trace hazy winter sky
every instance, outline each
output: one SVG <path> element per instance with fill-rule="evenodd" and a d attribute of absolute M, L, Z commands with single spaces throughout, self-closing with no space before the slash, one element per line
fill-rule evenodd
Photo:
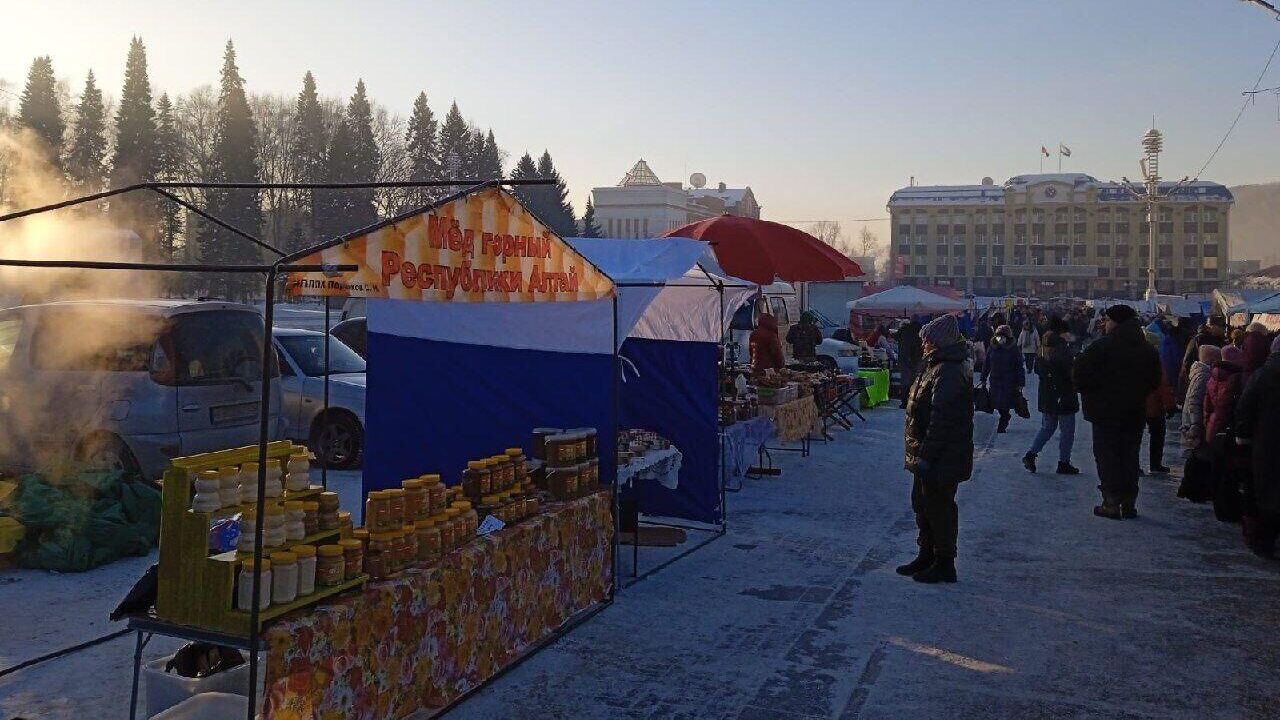
<path fill-rule="evenodd" d="M 76 91 L 90 67 L 110 94 L 118 97 L 129 37 L 139 33 L 147 45 L 153 84 L 171 95 L 217 79 L 225 39 L 234 39 L 250 90 L 296 94 L 305 70 L 313 70 L 324 94 L 348 96 L 361 76 L 373 97 L 405 116 L 417 91 L 425 88 L 438 115 L 456 98 L 465 116 L 495 130 L 500 145 L 514 155 L 549 147 L 580 211 L 591 186 L 614 184 L 640 156 L 665 180 L 683 180 L 698 170 L 714 182 L 753 186 L 768 218 L 837 219 L 856 232 L 855 218 L 884 217 L 886 197 L 913 176 L 925 184 L 968 183 L 1038 170 L 1038 148 L 1065 142 L 1075 152 L 1063 167 L 1106 179 L 1135 175 L 1138 140 L 1155 114 L 1166 136 L 1165 175 L 1194 174 L 1219 141 L 1280 36 L 1280 24 L 1260 8 L 1234 0 L 1014 0 L 835 2 L 324 2 L 83 2 L 7 2 L 0 30 L 0 77 L 20 86 L 33 55 L 48 53 Z M 1277 180 L 1280 173 L 1280 107 L 1270 94 L 1252 107 L 1204 177 L 1229 184 Z M 1261 87 L 1280 86 L 1278 56 Z"/>

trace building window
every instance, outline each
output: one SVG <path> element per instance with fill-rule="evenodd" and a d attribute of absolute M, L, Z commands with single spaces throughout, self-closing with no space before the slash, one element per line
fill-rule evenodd
<path fill-rule="evenodd" d="M 1193 222 L 1184 222 L 1183 227 L 1183 233 L 1187 235 L 1192 235 L 1196 233 L 1198 228 L 1197 223 Z"/>
<path fill-rule="evenodd" d="M 1199 256 L 1199 249 L 1197 245 L 1193 244 L 1184 244 L 1183 258 L 1194 258 Z"/>
<path fill-rule="evenodd" d="M 1072 251 L 1073 257 L 1081 258 L 1087 256 L 1087 247 L 1084 245 L 1075 245 Z"/>
<path fill-rule="evenodd" d="M 940 275 L 947 275 L 947 265 L 936 265 L 936 270 L 935 274 Z"/>
<path fill-rule="evenodd" d="M 927 267 L 924 265 L 916 265 L 914 274 L 918 276 L 923 276 L 927 274 Z"/>
<path fill-rule="evenodd" d="M 1125 278 L 1129 277 L 1129 267 L 1116 267 L 1114 272 L 1114 276 L 1118 278 Z M 1099 268 L 1099 272 L 1101 272 L 1102 268 Z"/>
<path fill-rule="evenodd" d="M 1111 257 L 1111 246 L 1107 245 L 1098 245 L 1096 248 L 1096 257 Z"/>
<path fill-rule="evenodd" d="M 911 250 L 911 246 L 908 244 L 899 244 L 898 249 L 898 255 L 910 255 Z"/>
<path fill-rule="evenodd" d="M 961 279 L 966 275 L 966 271 L 964 266 L 954 266 L 952 270 L 952 275 L 957 276 L 957 280 Z"/>
<path fill-rule="evenodd" d="M 1116 222 L 1115 225 L 1115 233 L 1118 235 L 1128 235 L 1130 231 L 1130 226 L 1128 222 Z"/>
<path fill-rule="evenodd" d="M 1218 224 L 1215 220 L 1215 222 L 1207 222 L 1203 223 L 1203 232 L 1207 234 L 1214 233 L 1218 233 Z"/>
<path fill-rule="evenodd" d="M 1073 225 L 1073 233 L 1079 235 L 1084 235 L 1087 231 L 1087 223 L 1083 222 L 1074 222 Z"/>
<path fill-rule="evenodd" d="M 957 224 L 952 226 L 952 235 L 962 237 L 966 235 L 966 226 Z"/>
<path fill-rule="evenodd" d="M 1160 244 L 1158 247 L 1158 256 L 1161 258 L 1171 258 L 1173 255 L 1173 246 L 1170 244 Z"/>
<path fill-rule="evenodd" d="M 898 227 L 898 231 L 900 235 L 910 235 L 911 231 L 911 225 L 900 224 Z"/>
<path fill-rule="evenodd" d="M 946 245 L 939 245 L 936 250 L 936 255 L 939 257 L 946 257 L 948 253 L 948 249 Z"/>
<path fill-rule="evenodd" d="M 953 256 L 958 258 L 962 258 L 966 256 L 967 249 L 965 245 L 956 245 L 953 250 Z"/>
<path fill-rule="evenodd" d="M 1197 268 L 1188 267 L 1184 269 L 1184 279 L 1197 279 L 1199 274 Z"/>
<path fill-rule="evenodd" d="M 1110 277 L 1110 268 L 1104 267 L 1098 267 L 1098 276 L 1106 278 L 1106 277 Z"/>
<path fill-rule="evenodd" d="M 1207 244 L 1203 246 L 1203 255 L 1206 257 L 1212 257 L 1216 258 L 1218 254 L 1218 246 L 1215 244 Z"/>
<path fill-rule="evenodd" d="M 923 256 L 927 254 L 927 246 L 923 244 L 916 244 L 915 247 L 915 254 Z"/>
<path fill-rule="evenodd" d="M 1158 277 L 1163 278 L 1172 278 L 1172 269 L 1163 267 L 1158 269 Z"/>
<path fill-rule="evenodd" d="M 916 224 L 913 234 L 920 237 L 926 237 L 928 232 L 928 226 L 925 224 Z"/>
<path fill-rule="evenodd" d="M 1054 228 L 1054 233 L 1057 235 L 1066 235 L 1068 231 L 1068 222 L 1061 222 L 1059 223 L 1055 223 Z"/>

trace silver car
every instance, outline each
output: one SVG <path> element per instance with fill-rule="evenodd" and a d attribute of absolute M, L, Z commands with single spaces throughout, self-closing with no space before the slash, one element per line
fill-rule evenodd
<path fill-rule="evenodd" d="M 320 461 L 342 470 L 359 466 L 363 447 L 366 377 L 366 362 L 343 342 L 333 337 L 329 337 L 329 402 L 327 412 L 324 405 L 325 335 L 315 331 L 277 328 L 272 332 L 280 362 L 284 409 L 288 422 L 290 439 L 308 444 Z"/>
<path fill-rule="evenodd" d="M 0 468 L 21 471 L 51 468 L 68 459 L 139 474 L 148 479 L 160 478 L 172 458 L 252 444 L 258 442 L 264 322 L 253 307 L 225 302 L 182 300 L 97 300 L 57 302 L 0 310 Z M 271 439 L 283 437 L 279 385 L 272 381 Z"/>

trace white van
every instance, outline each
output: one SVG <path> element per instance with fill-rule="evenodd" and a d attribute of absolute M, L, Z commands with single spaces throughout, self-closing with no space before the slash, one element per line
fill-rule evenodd
<path fill-rule="evenodd" d="M 749 346 L 749 336 L 756 326 L 757 317 L 766 313 L 772 314 L 777 321 L 780 337 L 783 341 L 784 353 L 789 359 L 790 347 L 785 341 L 788 328 L 799 320 L 800 310 L 798 297 L 792 285 L 780 282 L 761 287 L 761 292 L 739 308 L 732 319 L 728 333 L 728 360 L 746 364 L 750 361 Z"/>

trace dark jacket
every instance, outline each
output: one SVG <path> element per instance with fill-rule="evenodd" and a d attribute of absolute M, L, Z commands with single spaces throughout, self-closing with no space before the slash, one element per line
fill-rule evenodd
<path fill-rule="evenodd" d="M 773 316 L 765 314 L 759 317 L 756 329 L 751 332 L 749 343 L 752 371 L 760 371 L 768 369 L 779 369 L 785 366 L 784 355 L 779 337 L 777 322 Z"/>
<path fill-rule="evenodd" d="M 993 407 L 998 410 L 1007 411 L 1014 407 L 1015 399 L 1021 388 L 1025 386 L 1025 361 L 1021 350 L 1015 341 L 1010 340 L 1006 343 L 1001 342 L 1001 335 L 993 339 L 987 354 L 982 376 L 983 381 L 988 383 Z"/>
<path fill-rule="evenodd" d="M 1187 345 L 1185 349 L 1179 375 L 1178 385 L 1174 392 L 1181 394 L 1185 393 L 1188 384 L 1190 368 L 1199 358 L 1199 348 L 1202 344 L 1206 344 L 1221 347 L 1226 342 L 1223 336 L 1215 334 L 1204 328 L 1196 334 Z"/>
<path fill-rule="evenodd" d="M 1161 371 L 1159 354 L 1147 341 L 1137 321 L 1129 321 L 1120 325 L 1084 349 L 1074 362 L 1072 378 L 1081 396 L 1085 420 L 1099 424 L 1138 427 L 1144 423 L 1147 394 L 1158 387 Z"/>
<path fill-rule="evenodd" d="M 1247 331 L 1244 336 L 1241 346 L 1244 356 L 1243 374 L 1242 381 L 1247 384 L 1252 374 L 1267 361 L 1270 350 L 1270 341 L 1266 333 L 1254 331 Z"/>
<path fill-rule="evenodd" d="M 1069 415 L 1079 412 L 1079 399 L 1071 375 L 1074 355 L 1065 339 L 1058 333 L 1050 331 L 1043 336 L 1035 364 L 1035 369 L 1039 378 L 1038 409 L 1042 414 Z"/>
<path fill-rule="evenodd" d="M 1240 397 L 1243 389 L 1242 369 L 1238 366 L 1227 362 L 1219 361 L 1212 369 L 1204 400 L 1204 424 L 1206 435 L 1210 442 L 1220 434 L 1230 432 L 1234 425 L 1236 404 Z"/>
<path fill-rule="evenodd" d="M 1234 435 L 1251 441 L 1252 487 L 1259 511 L 1266 517 L 1275 518 L 1280 515 L 1280 352 L 1271 354 L 1265 364 L 1254 373 L 1239 399 Z"/>
<path fill-rule="evenodd" d="M 802 321 L 792 326 L 788 331 L 786 340 L 792 346 L 793 356 L 798 359 L 813 359 L 816 355 L 816 348 L 822 341 L 822 332 L 816 325 Z"/>
<path fill-rule="evenodd" d="M 920 336 L 921 325 L 912 320 L 902 325 L 898 331 L 899 358 L 904 365 L 914 365 L 922 360 L 923 352 L 922 342 Z"/>
<path fill-rule="evenodd" d="M 957 483 L 970 479 L 973 462 L 973 385 L 964 368 L 968 353 L 967 343 L 962 341 L 925 354 L 924 368 L 908 392 L 904 435 L 905 439 L 905 467 L 928 482 Z"/>

